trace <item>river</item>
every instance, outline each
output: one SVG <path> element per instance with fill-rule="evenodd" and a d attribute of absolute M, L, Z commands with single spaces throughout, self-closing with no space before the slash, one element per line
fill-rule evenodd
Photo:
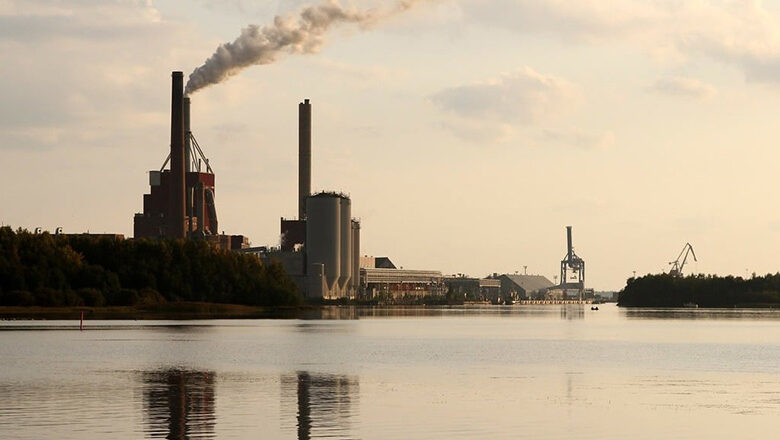
<path fill-rule="evenodd" d="M 597 312 L 587 306 L 497 306 L 411 309 L 375 308 L 335 308 L 310 313 L 305 319 L 176 321 L 86 321 L 82 332 L 77 321 L 0 321 L 0 438 L 5 439 L 261 439 L 329 438 L 360 439 L 478 439 L 517 438 L 540 439 L 775 438 L 780 429 L 780 311 L 681 309 L 677 310 L 623 309 L 604 303 Z"/>

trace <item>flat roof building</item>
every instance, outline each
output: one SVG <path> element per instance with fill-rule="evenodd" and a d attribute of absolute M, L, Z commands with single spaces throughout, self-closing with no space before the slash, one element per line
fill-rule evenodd
<path fill-rule="evenodd" d="M 384 295 L 397 299 L 407 296 L 423 296 L 442 295 L 444 291 L 441 271 L 376 268 L 360 268 L 360 275 L 361 289 L 366 299 L 374 299 Z"/>

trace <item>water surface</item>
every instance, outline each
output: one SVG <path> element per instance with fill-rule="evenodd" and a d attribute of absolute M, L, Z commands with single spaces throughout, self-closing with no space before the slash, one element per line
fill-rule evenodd
<path fill-rule="evenodd" d="M 537 306 L 399 309 L 333 308 L 296 320 L 141 321 L 87 321 L 85 331 L 78 331 L 78 321 L 2 321 L 0 329 L 0 439 L 126 439 L 149 438 L 190 439 L 299 438 L 423 439 L 438 438 L 549 438 L 617 439 L 628 438 L 773 438 L 780 428 L 780 312 L 763 310 L 620 310 L 612 305 L 601 305 L 598 312 L 587 306 Z"/>

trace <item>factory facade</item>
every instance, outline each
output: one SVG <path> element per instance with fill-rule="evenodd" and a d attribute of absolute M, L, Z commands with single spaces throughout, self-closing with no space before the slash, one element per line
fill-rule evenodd
<path fill-rule="evenodd" d="M 456 276 L 445 277 L 443 281 L 448 296 L 472 302 L 500 302 L 501 298 L 500 291 L 500 280 L 491 278 L 480 278 L 470 277 L 460 274 Z"/>

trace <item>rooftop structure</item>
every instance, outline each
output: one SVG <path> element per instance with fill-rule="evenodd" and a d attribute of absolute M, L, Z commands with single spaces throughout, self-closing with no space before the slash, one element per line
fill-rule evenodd
<path fill-rule="evenodd" d="M 522 299 L 536 299 L 543 296 L 548 290 L 554 287 L 554 283 L 542 275 L 503 274 L 496 277 L 500 281 L 501 287 L 501 294 L 503 298 Z"/>

